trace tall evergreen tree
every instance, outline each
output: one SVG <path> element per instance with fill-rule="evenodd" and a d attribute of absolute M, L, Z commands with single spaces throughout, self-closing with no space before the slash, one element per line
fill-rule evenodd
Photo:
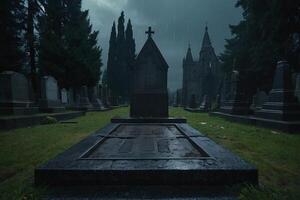
<path fill-rule="evenodd" d="M 65 82 L 64 86 L 69 87 L 78 87 L 83 85 L 94 86 L 98 83 L 100 79 L 101 73 L 100 69 L 102 65 L 101 56 L 101 50 L 97 43 L 97 37 L 99 32 L 92 30 L 92 26 L 88 18 L 88 11 L 81 11 L 81 0 L 75 0 L 73 1 L 68 1 L 66 4 L 66 12 L 67 10 L 66 22 L 64 30 L 65 34 L 65 42 L 67 51 L 66 55 Z"/>
<path fill-rule="evenodd" d="M 277 61 L 283 59 L 287 59 L 294 69 L 294 70 L 298 70 L 300 64 L 297 58 L 299 55 L 299 50 L 293 50 L 293 38 L 300 35 L 299 26 L 300 28 L 300 2 L 296 0 L 289 0 L 285 1 L 279 0 L 238 0 L 236 4 L 244 10 L 243 14 L 244 18 L 237 26 L 231 26 L 231 30 L 233 35 L 232 39 L 227 40 L 226 48 L 225 52 L 220 56 L 223 63 L 224 70 L 228 72 L 232 71 L 233 63 L 235 63 L 236 68 L 240 73 L 242 77 L 240 87 L 248 89 L 249 99 L 256 90 L 257 87 L 267 91 L 271 88 L 273 75 L 275 70 Z"/>
<path fill-rule="evenodd" d="M 115 22 L 113 25 L 111 34 L 110 39 L 110 45 L 109 50 L 107 67 L 108 73 L 108 82 L 109 88 L 112 92 L 112 94 L 115 98 L 120 97 L 125 101 L 129 101 L 130 85 L 130 71 L 133 65 L 135 57 L 135 41 L 133 37 L 133 33 L 132 26 L 130 18 L 125 29 L 125 16 L 123 11 L 118 20 L 118 32 L 116 35 L 116 31 Z"/>
<path fill-rule="evenodd" d="M 118 20 L 118 27 L 117 42 L 119 46 L 120 46 L 120 45 L 125 43 L 125 27 L 124 22 L 125 24 L 125 19 L 124 10 L 123 12 L 122 10 L 121 15 Z M 121 50 L 121 48 L 118 49 Z"/>
<path fill-rule="evenodd" d="M 131 63 L 135 58 L 135 54 L 136 48 L 135 39 L 133 37 L 133 31 L 131 21 L 129 18 L 126 29 L 126 43 L 128 50 L 128 58 Z"/>
<path fill-rule="evenodd" d="M 37 73 L 36 60 L 37 49 L 36 42 L 36 37 L 37 39 L 35 32 L 36 28 L 37 18 L 43 13 L 43 9 L 45 2 L 45 0 L 27 0 L 27 10 L 26 25 L 27 23 L 26 31 L 27 47 L 29 54 L 29 62 L 30 70 L 31 74 L 35 74 Z"/>
<path fill-rule="evenodd" d="M 109 88 L 114 92 L 116 91 L 116 83 L 115 79 L 116 75 L 116 61 L 117 51 L 117 39 L 116 26 L 114 21 L 113 23 L 109 43 L 109 48 L 107 66 L 107 83 Z"/>
<path fill-rule="evenodd" d="M 65 8 L 63 0 L 48 0 L 45 6 L 45 14 L 40 19 L 40 38 L 39 61 L 39 66 L 41 75 L 50 75 L 57 79 L 59 84 L 63 86 L 64 79 L 65 67 L 65 63 L 66 59 L 65 58 L 66 50 L 63 38 L 63 29 L 65 14 Z"/>
<path fill-rule="evenodd" d="M 60 87 L 79 87 L 83 85 L 95 86 L 100 79 L 101 72 L 100 69 L 102 65 L 101 58 L 101 50 L 97 43 L 98 32 L 92 30 L 92 26 L 88 18 L 88 11 L 81 11 L 81 0 L 63 1 L 65 0 L 49 0 L 46 9 L 46 14 L 41 21 L 41 40 L 40 63 L 44 74 L 53 76 L 58 80 Z"/>
<path fill-rule="evenodd" d="M 127 55 L 128 69 L 129 71 L 134 62 L 135 58 L 136 54 L 135 56 L 136 46 L 135 41 L 133 37 L 133 33 L 131 21 L 129 18 L 126 29 L 126 41 L 127 51 Z"/>
<path fill-rule="evenodd" d="M 128 93 L 127 89 L 129 84 L 128 83 L 129 79 L 128 81 L 127 58 L 127 50 L 125 34 L 125 16 L 123 11 L 121 15 L 118 20 L 118 25 L 117 44 L 117 65 L 118 69 L 117 84 L 117 94 L 123 98 L 127 99 L 128 97 Z"/>
<path fill-rule="evenodd" d="M 29 53 L 29 63 L 31 80 L 33 88 L 34 89 L 36 93 L 38 93 L 39 87 L 38 81 L 39 77 L 38 76 L 38 72 L 36 64 L 36 58 L 38 49 L 37 42 L 37 34 L 35 33 L 37 24 L 37 20 L 40 15 L 43 14 L 43 9 L 45 2 L 45 0 L 27 0 L 27 18 L 26 16 L 27 23 L 26 32 L 27 46 L 26 44 L 28 55 Z"/>
<path fill-rule="evenodd" d="M 132 78 L 131 75 L 131 71 L 133 67 L 135 59 L 135 49 L 136 51 L 135 41 L 133 37 L 133 33 L 131 21 L 129 18 L 126 29 L 126 38 L 127 54 L 126 58 L 127 62 L 127 67 L 126 72 L 127 70 L 126 78 L 127 82 L 126 80 L 127 85 L 126 92 L 127 97 L 129 97 L 131 88 L 131 82 Z"/>
<path fill-rule="evenodd" d="M 0 43 L 0 71 L 11 70 L 20 72 L 22 70 L 24 59 L 23 43 L 24 43 L 22 36 L 25 26 L 24 18 L 25 14 L 24 5 L 24 0 L 0 0 L 0 28 L 1 32 Z"/>

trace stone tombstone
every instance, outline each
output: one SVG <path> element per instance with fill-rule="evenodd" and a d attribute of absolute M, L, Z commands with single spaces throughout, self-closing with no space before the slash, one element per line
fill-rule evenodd
<path fill-rule="evenodd" d="M 76 100 L 75 99 L 75 95 L 74 90 L 75 89 L 71 88 L 67 91 L 67 97 L 68 103 L 66 104 L 70 105 L 74 105 Z"/>
<path fill-rule="evenodd" d="M 49 76 L 45 76 L 43 77 L 42 78 L 41 83 L 42 99 L 45 99 L 51 101 L 58 101 L 58 87 L 57 82 L 54 77 Z"/>
<path fill-rule="evenodd" d="M 87 86 L 83 86 L 79 89 L 79 93 L 77 89 L 77 92 L 76 97 L 77 107 L 80 109 L 84 109 L 84 110 L 88 109 L 92 109 L 93 107 L 91 103 L 90 102 L 88 95 L 88 88 Z"/>
<path fill-rule="evenodd" d="M 256 94 L 253 97 L 253 101 L 251 107 L 253 110 L 257 110 L 261 109 L 263 105 L 268 99 L 268 94 L 267 96 L 266 92 L 258 90 Z"/>
<path fill-rule="evenodd" d="M 104 106 L 102 102 L 99 98 L 98 93 L 99 95 L 98 88 L 99 87 L 95 86 L 93 87 L 89 87 L 88 90 L 89 95 L 89 99 L 94 108 L 99 109 L 104 109 Z"/>
<path fill-rule="evenodd" d="M 165 60 L 155 43 L 151 36 L 155 32 L 151 31 L 151 27 L 149 27 L 149 31 L 145 32 L 148 34 L 148 38 L 145 44 L 139 54 L 136 60 L 135 65 L 132 70 L 132 90 L 130 112 L 130 117 L 141 117 L 148 118 L 146 117 L 162 118 L 166 118 L 169 116 L 168 111 L 168 94 L 167 83 L 168 65 Z"/>
<path fill-rule="evenodd" d="M 109 99 L 109 95 L 108 92 L 109 94 L 108 88 L 107 86 L 103 86 L 102 89 L 102 101 L 105 107 L 108 108 L 111 106 Z"/>
<path fill-rule="evenodd" d="M 300 106 L 294 94 L 294 90 L 292 80 L 290 67 L 287 61 L 279 61 L 275 72 L 275 76 L 274 76 L 272 89 L 269 94 L 267 102 L 263 104 L 262 109 L 254 113 L 256 116 L 261 118 L 273 120 L 284 121 L 299 121 L 300 117 Z"/>
<path fill-rule="evenodd" d="M 295 96 L 296 96 L 299 103 L 300 103 L 300 74 L 299 72 L 296 76 L 295 87 Z"/>
<path fill-rule="evenodd" d="M 216 97 L 216 104 L 214 109 L 219 109 L 221 105 L 221 103 L 222 99 L 221 101 L 222 98 L 220 94 L 219 93 Z"/>
<path fill-rule="evenodd" d="M 68 104 L 69 100 L 68 102 L 68 93 L 66 89 L 64 87 L 61 91 L 61 100 L 63 104 Z"/>
<path fill-rule="evenodd" d="M 211 104 L 210 100 L 209 95 L 204 95 L 203 100 L 200 106 L 200 110 L 206 112 L 208 112 L 211 108 Z"/>
<path fill-rule="evenodd" d="M 107 90 L 106 92 L 107 87 L 106 86 L 102 86 L 101 89 L 102 101 L 105 107 L 109 107 L 107 105 Z"/>
<path fill-rule="evenodd" d="M 102 100 L 103 98 L 103 94 L 102 85 L 98 85 L 97 90 L 98 94 L 97 92 L 98 98 Z"/>
<path fill-rule="evenodd" d="M 29 82 L 26 77 L 22 74 L 16 72 L 10 71 L 5 71 L 0 74 L 0 114 L 3 115 L 15 115 L 34 114 L 38 112 L 38 110 L 30 99 L 30 94 L 29 94 L 31 90 Z"/>
<path fill-rule="evenodd" d="M 238 115 L 247 115 L 251 112 L 249 102 L 246 97 L 246 95 L 243 90 L 243 88 L 239 87 L 240 79 L 240 75 L 238 71 L 234 70 L 233 70 L 230 77 L 229 81 L 228 85 L 226 91 L 227 89 L 228 93 L 225 98 L 225 99 L 221 104 L 221 106 L 219 110 L 224 113 Z"/>
<path fill-rule="evenodd" d="M 183 90 L 179 89 L 176 91 L 176 97 L 175 102 L 176 100 L 176 106 L 181 106 L 182 104 L 182 92 L 181 91 Z"/>
<path fill-rule="evenodd" d="M 43 76 L 41 80 L 41 98 L 39 101 L 40 110 L 43 112 L 61 112 L 65 110 L 66 109 L 62 106 L 61 101 L 59 98 L 59 90 L 57 82 L 54 77 L 48 76 Z"/>
<path fill-rule="evenodd" d="M 196 109 L 198 106 L 196 100 L 196 96 L 197 95 L 193 94 L 190 99 L 189 106 L 189 108 Z"/>

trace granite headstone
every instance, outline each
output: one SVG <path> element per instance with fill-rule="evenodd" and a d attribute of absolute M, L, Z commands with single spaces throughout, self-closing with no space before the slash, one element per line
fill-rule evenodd
<path fill-rule="evenodd" d="M 296 121 L 300 119 L 300 106 L 294 94 L 294 90 L 292 82 L 291 74 L 291 70 L 289 65 L 287 61 L 280 61 L 278 62 L 273 82 L 273 86 L 268 98 L 268 101 L 263 105 L 262 109 L 256 112 L 255 115 L 258 117 L 266 119 L 282 121 Z"/>
<path fill-rule="evenodd" d="M 299 72 L 296 76 L 295 87 L 295 96 L 296 96 L 299 103 L 300 103 L 300 74 Z"/>
<path fill-rule="evenodd" d="M 199 106 L 198 105 L 196 101 L 196 95 L 193 94 L 190 99 L 189 106 L 189 108 L 194 109 L 195 109 Z"/>
<path fill-rule="evenodd" d="M 77 107 L 78 109 L 85 110 L 92 109 L 93 107 L 88 97 L 88 87 L 86 86 L 82 86 L 78 91 L 77 89 L 76 95 Z"/>
<path fill-rule="evenodd" d="M 268 100 L 268 94 L 267 96 L 266 92 L 258 90 L 256 94 L 253 97 L 253 101 L 251 107 L 253 110 L 257 110 L 262 109 L 263 104 Z"/>
<path fill-rule="evenodd" d="M 64 104 L 68 104 L 68 94 L 66 89 L 64 87 L 61 91 L 61 102 Z"/>
<path fill-rule="evenodd" d="M 199 110 L 200 108 L 200 111 L 206 112 L 210 111 L 211 107 L 211 103 L 210 99 L 208 95 L 204 95 L 203 100 L 201 104 Z"/>
<path fill-rule="evenodd" d="M 10 71 L 5 71 L 0 74 L 0 114 L 3 115 L 19 115 L 34 114 L 38 112 L 38 109 L 30 99 L 30 95 L 29 92 L 31 91 L 29 82 L 26 77 L 22 74 L 16 72 Z"/>
<path fill-rule="evenodd" d="M 65 109 L 61 103 L 60 99 L 59 98 L 59 90 L 58 85 L 56 79 L 51 76 L 45 76 L 41 78 L 41 99 L 39 100 L 40 110 L 43 112 L 61 112 L 65 110 Z"/>
<path fill-rule="evenodd" d="M 70 106 L 74 106 L 76 101 L 75 97 L 75 93 L 73 88 L 71 88 L 67 91 L 67 95 L 68 103 L 66 103 Z"/>
<path fill-rule="evenodd" d="M 95 109 L 100 109 L 100 110 L 104 109 L 104 106 L 102 102 L 99 98 L 98 94 L 99 94 L 97 87 L 98 86 L 93 86 L 95 87 L 89 87 L 88 90 L 89 95 L 89 99 L 91 103 Z"/>
<path fill-rule="evenodd" d="M 226 80 L 231 82 L 225 83 L 226 87 L 230 87 L 227 89 L 229 93 L 226 95 L 225 100 L 221 103 L 220 112 L 229 114 L 238 115 L 246 115 L 250 113 L 250 103 L 245 99 L 246 95 L 244 92 L 243 88 L 239 85 L 241 80 L 240 79 L 240 75 L 238 71 L 234 70 L 233 70 L 231 74 L 231 78 Z"/>

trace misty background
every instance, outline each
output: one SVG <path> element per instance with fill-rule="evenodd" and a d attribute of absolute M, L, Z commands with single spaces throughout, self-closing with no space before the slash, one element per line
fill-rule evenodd
<path fill-rule="evenodd" d="M 217 55 L 219 55 L 224 49 L 225 39 L 230 38 L 230 33 L 229 24 L 237 24 L 242 18 L 242 10 L 235 7 L 236 0 L 83 0 L 83 10 L 89 9 L 90 19 L 94 29 L 100 31 L 99 39 L 99 43 L 103 49 L 103 60 L 104 68 L 106 68 L 111 27 L 115 19 L 116 23 L 121 11 L 125 12 L 126 21 L 130 18 L 133 25 L 134 37 L 136 41 L 136 53 L 138 54 L 145 42 L 147 37 L 144 33 L 150 25 L 155 32 L 153 37 L 170 67 L 169 72 L 168 87 L 172 90 L 181 88 L 182 82 L 182 60 L 186 53 L 189 42 L 191 45 L 194 59 L 198 59 L 204 33 L 206 23 L 207 23 L 210 36 Z"/>

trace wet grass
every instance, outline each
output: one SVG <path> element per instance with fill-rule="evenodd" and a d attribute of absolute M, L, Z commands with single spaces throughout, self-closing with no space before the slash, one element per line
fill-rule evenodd
<path fill-rule="evenodd" d="M 259 171 L 259 176 L 260 188 L 248 187 L 244 188 L 240 196 L 241 199 L 300 199 L 300 133 L 292 135 L 278 131 L 230 122 L 218 117 L 212 117 L 205 113 L 194 113 L 186 112 L 179 108 L 180 109 L 171 109 L 171 115 L 186 117 L 189 124 L 218 143 L 226 147 L 257 167 Z"/>
<path fill-rule="evenodd" d="M 217 117 L 211 117 L 207 114 L 197 113 L 190 113 L 178 108 L 171 108 L 170 112 L 172 116 L 179 116 L 186 117 L 192 126 L 218 143 L 228 148 L 243 158 L 257 166 L 259 170 L 260 187 L 256 188 L 249 186 L 244 187 L 240 195 L 240 199 L 300 199 L 300 157 L 299 153 L 300 141 L 300 134 L 290 135 L 277 131 L 229 122 Z M 0 131 L 0 199 L 10 200 L 11 199 L 39 199 L 45 188 L 37 188 L 33 187 L 33 180 L 34 168 L 54 157 L 93 132 L 109 123 L 111 117 L 128 115 L 128 108 L 121 108 L 106 112 L 89 113 L 85 116 L 72 120 L 78 123 L 44 125 L 7 131 Z"/>

